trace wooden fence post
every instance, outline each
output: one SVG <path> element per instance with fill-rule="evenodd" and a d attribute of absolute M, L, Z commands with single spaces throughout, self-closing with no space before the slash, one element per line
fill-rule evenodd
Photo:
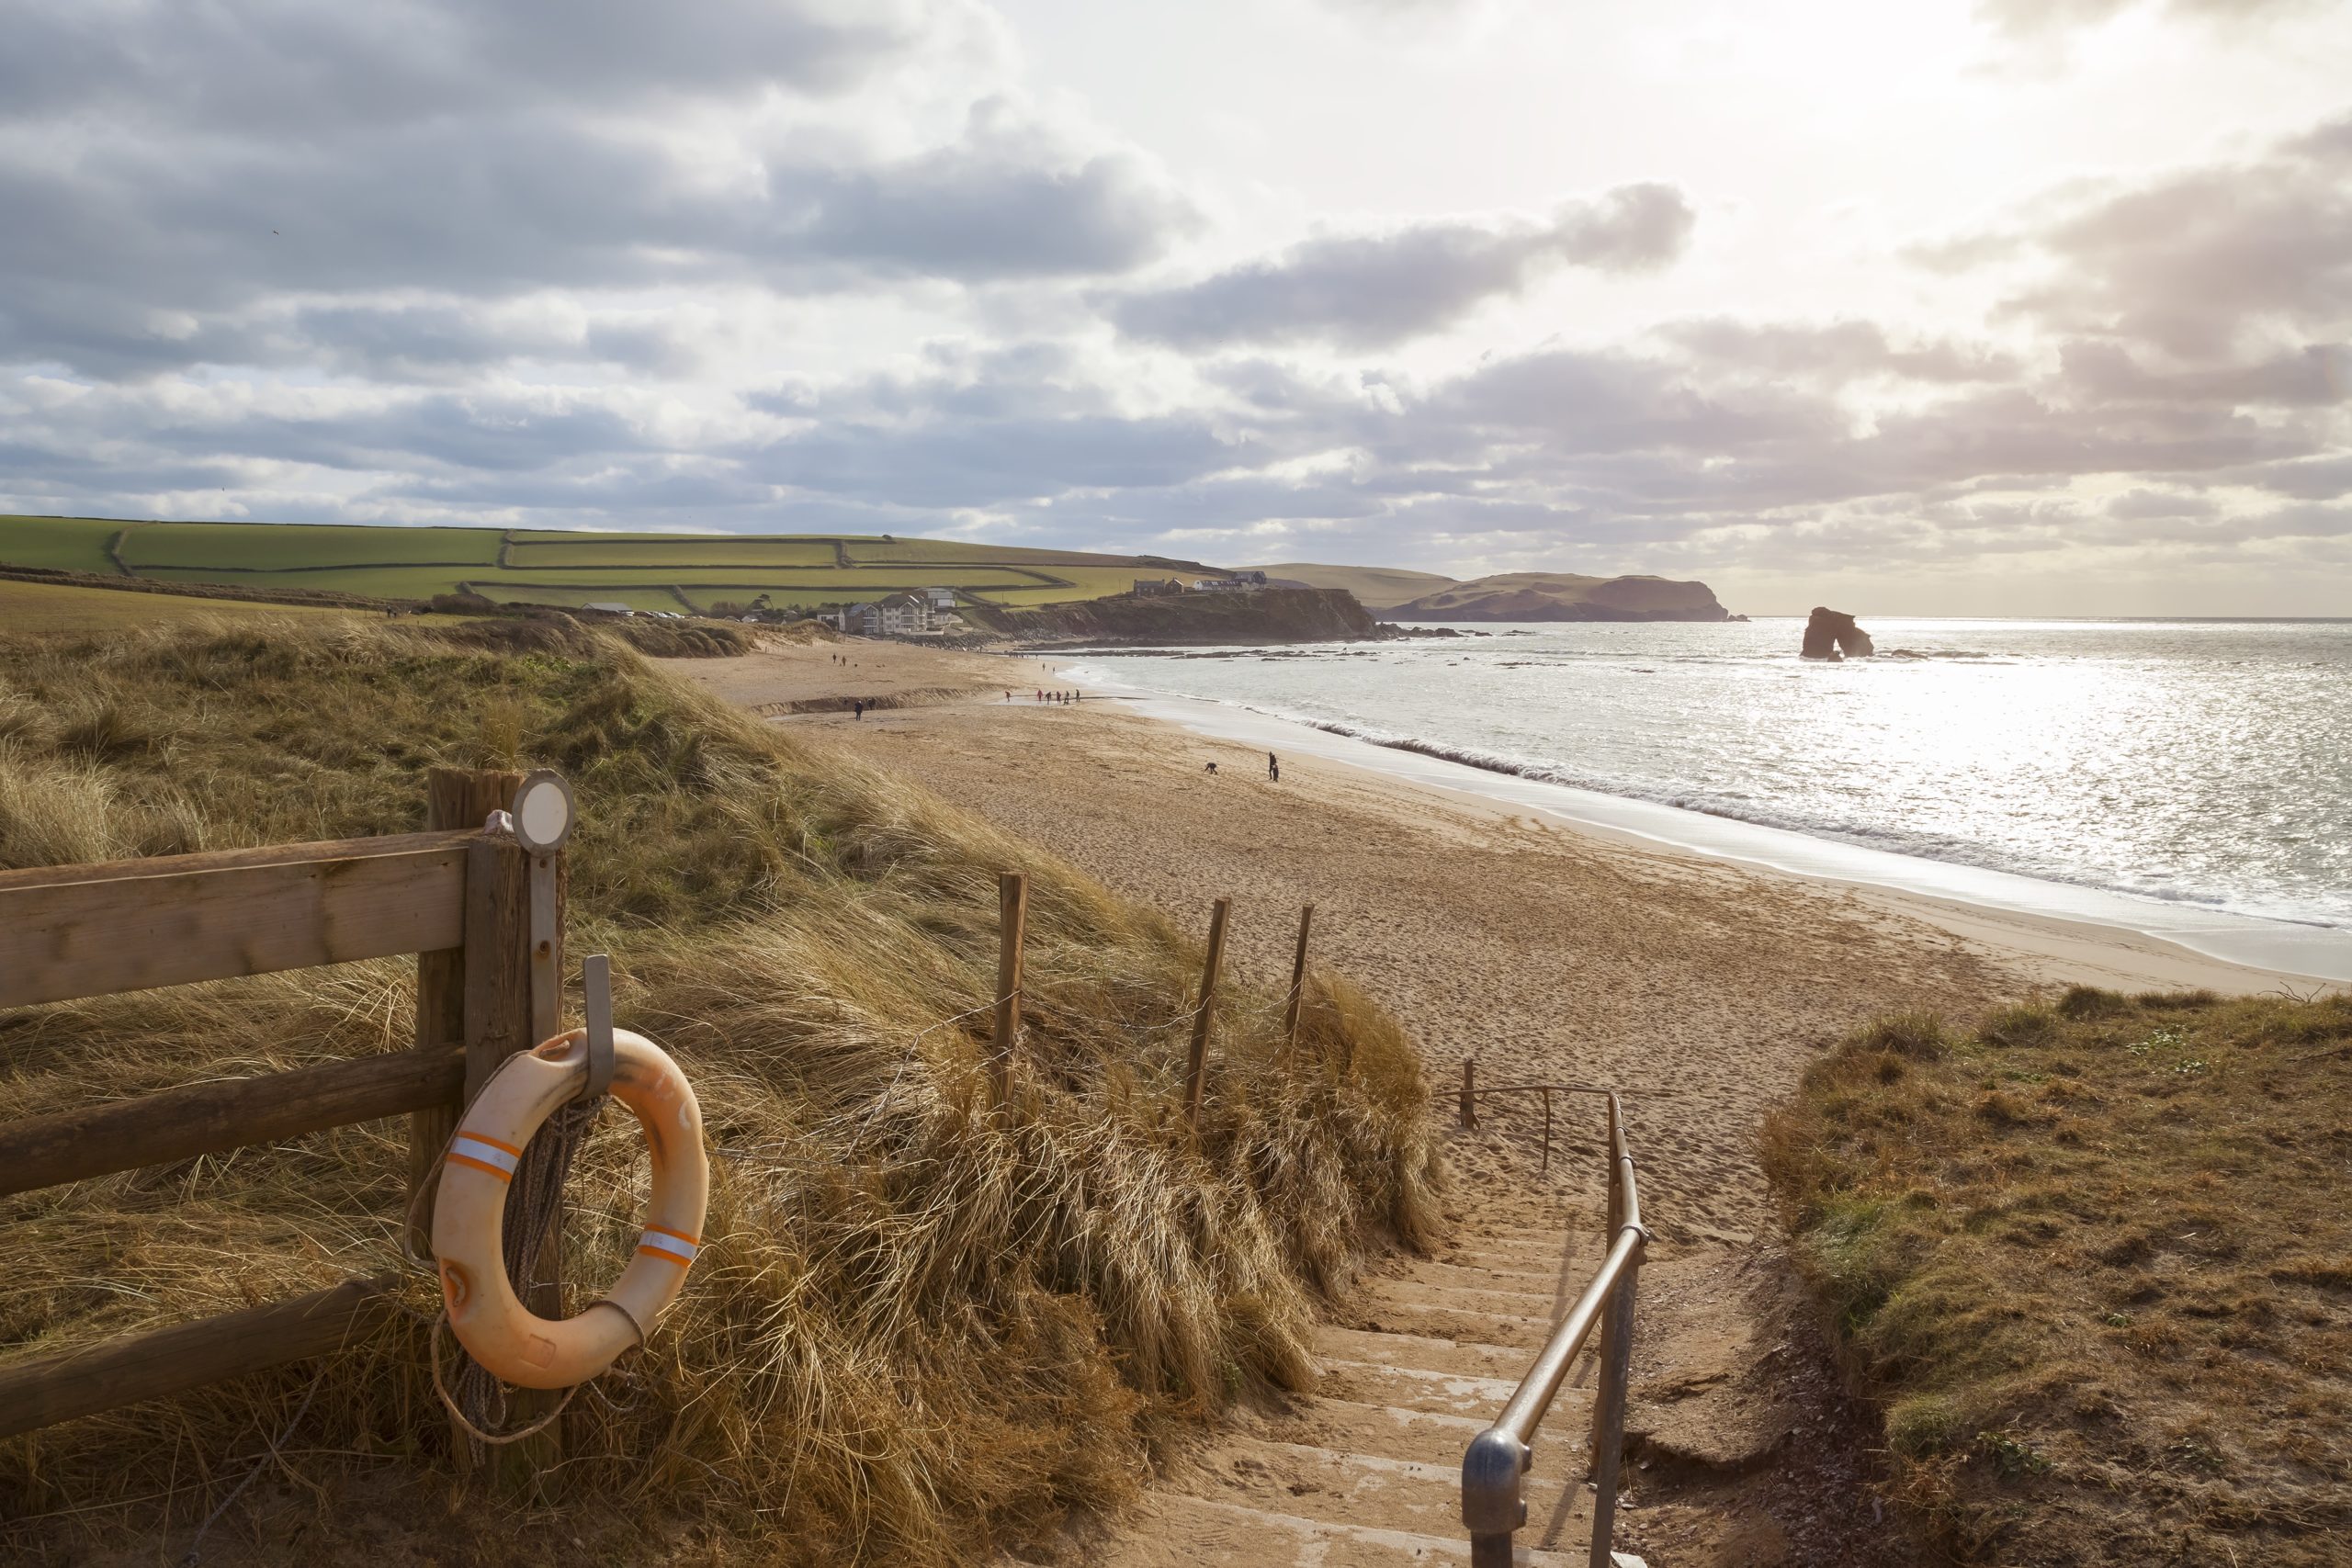
<path fill-rule="evenodd" d="M 1020 1024 L 1027 886 L 1024 874 L 1008 873 L 1000 874 L 1000 956 L 997 979 L 990 1068 L 993 1107 L 1001 1112 L 1009 1103 L 1012 1058 L 1017 1045 Z"/>
<path fill-rule="evenodd" d="M 419 953 L 415 1013 L 415 1044 L 431 1052 L 455 1049 L 467 1041 L 465 1009 L 465 951 L 462 947 Z M 441 830 L 479 829 L 492 811 L 510 808 L 523 774 L 516 772 L 464 770 L 435 767 L 428 772 L 426 827 Z M 411 1249 L 420 1256 L 429 1252 L 434 1207 L 430 1190 L 437 1186 L 440 1156 L 462 1110 L 462 1100 L 411 1113 L 408 1189 L 415 1226 L 411 1235 Z"/>
<path fill-rule="evenodd" d="M 1475 1103 L 1475 1058 L 1464 1056 L 1462 1066 L 1462 1086 L 1459 1098 L 1459 1124 L 1464 1130 L 1475 1128 L 1477 1123 Z"/>
<path fill-rule="evenodd" d="M 534 859 L 512 835 L 485 836 L 469 848 L 463 1004 L 469 1100 L 508 1056 L 529 1049 L 538 1042 L 532 1032 L 542 1000 L 533 987 L 534 971 L 545 968 L 536 958 L 530 897 Z M 499 1489 L 516 1498 L 529 1495 L 540 1472 L 551 1467 L 560 1454 L 558 1428 L 552 1427 L 533 1438 L 492 1450 L 490 1463 Z M 542 1280 L 523 1295 L 526 1304 L 543 1316 L 561 1317 L 560 1290 L 548 1261 L 560 1253 L 560 1236 L 552 1232 L 537 1269 Z M 558 1395 L 518 1389 L 508 1402 L 511 1419 L 523 1425 L 545 1413 Z"/>
<path fill-rule="evenodd" d="M 1284 1014 L 1284 1041 L 1286 1053 L 1295 1047 L 1305 984 L 1310 930 L 1315 909 L 1314 903 L 1302 906 L 1290 987 Z"/>
<path fill-rule="evenodd" d="M 1211 1032 L 1213 1007 L 1231 902 L 1228 897 L 1215 900 L 1203 978 L 1197 1000 L 1189 1055 L 1187 1082 L 1187 1116 L 1192 1127 L 1197 1132 L 1204 1094 L 1205 1060 Z"/>

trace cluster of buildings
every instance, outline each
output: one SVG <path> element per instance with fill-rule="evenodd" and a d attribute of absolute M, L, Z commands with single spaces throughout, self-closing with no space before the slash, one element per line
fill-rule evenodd
<path fill-rule="evenodd" d="M 956 601 L 954 589 L 927 588 L 892 594 L 879 600 L 857 604 L 817 617 L 844 632 L 871 637 L 892 637 L 931 634 L 946 629 L 944 621 L 951 618 Z"/>
<path fill-rule="evenodd" d="M 1193 580 L 1189 581 L 1177 579 L 1136 579 L 1131 592 L 1136 597 L 1157 597 L 1190 592 L 1244 592 L 1266 586 L 1268 579 L 1263 571 L 1250 571 L 1220 578 Z"/>
<path fill-rule="evenodd" d="M 956 590 L 944 586 L 896 592 L 876 600 L 815 615 L 815 619 L 846 633 L 875 637 L 922 636 L 956 629 Z M 1222 577 L 1188 580 L 1174 578 L 1135 579 L 1132 592 L 1136 597 L 1246 592 L 1268 585 L 1264 571 L 1250 571 Z M 621 615 L 639 615 L 681 618 L 673 613 L 652 611 L 633 612 L 628 605 L 615 602 L 592 602 L 583 608 Z M 766 595 L 761 595 L 751 613 L 739 615 L 744 621 L 786 620 L 800 613 L 765 609 Z M 720 614 L 735 616 L 739 606 L 720 605 Z"/>

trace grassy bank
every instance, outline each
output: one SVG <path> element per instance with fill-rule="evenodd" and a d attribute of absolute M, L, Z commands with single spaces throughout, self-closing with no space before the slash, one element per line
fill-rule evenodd
<path fill-rule="evenodd" d="M 1798 1101 L 1767 1127 L 1766 1163 L 1860 1382 L 1884 1406 L 1898 1495 L 1956 1556 L 2010 1563 L 2340 1563 L 2352 1506 L 2352 1000 L 2118 995 L 2078 987 L 2052 1004 L 2017 1007 L 1962 1034 L 1927 1018 L 1893 1019 L 1845 1043 L 1809 1071 Z"/>
<path fill-rule="evenodd" d="M 619 1019 L 668 1043 L 699 1086 L 716 1157 L 708 1242 L 685 1298 L 612 1395 L 576 1403 L 562 1530 L 514 1530 L 487 1507 L 448 1508 L 447 1430 L 422 1370 L 431 1277 L 411 1273 L 415 1318 L 350 1356 L 0 1443 L 0 1557 L 72 1562 L 92 1542 L 181 1544 L 299 1408 L 280 1459 L 222 1526 L 318 1560 L 423 1534 L 424 1554 L 544 1562 L 579 1535 L 594 1556 L 625 1561 L 964 1562 L 1051 1526 L 1073 1503 L 1123 1495 L 1150 1443 L 1255 1385 L 1300 1383 L 1309 1303 L 1383 1237 L 1425 1228 L 1431 1166 L 1424 1094 L 1408 1042 L 1343 985 L 1323 991 L 1299 1062 L 1282 1058 L 1276 998 L 1238 987 L 1219 999 L 1219 1055 L 1197 1144 L 1179 1113 L 1193 940 L 1068 869 L 896 779 L 795 744 L 662 676 L 607 637 L 561 624 L 511 621 L 436 628 L 372 623 L 0 642 L 0 865 L 20 866 L 415 829 L 429 764 L 558 766 L 575 784 L 584 819 L 573 851 L 574 951 L 614 953 Z M 397 1268 L 405 1125 L 386 1122 L 0 1201 L 0 1356 L 12 1358 Z M 390 962 L 0 1013 L 0 1076 L 21 1113 L 406 1043 L 413 964 Z M 1002 1127 L 975 1114 L 995 952 L 995 873 L 1031 873 L 1026 1037 L 1016 1114 Z M 638 1143 L 608 1116 L 573 1175 L 569 1280 L 611 1279 L 632 1236 Z"/>

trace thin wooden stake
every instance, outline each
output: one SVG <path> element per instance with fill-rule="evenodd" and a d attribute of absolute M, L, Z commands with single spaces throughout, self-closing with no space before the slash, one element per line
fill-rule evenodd
<path fill-rule="evenodd" d="M 1475 1058 L 1464 1056 L 1462 1066 L 1462 1086 L 1459 1098 L 1459 1124 L 1464 1129 L 1474 1129 L 1477 1123 L 1475 1103 Z"/>
<path fill-rule="evenodd" d="M 1007 873 L 1000 875 L 1000 951 L 990 1066 L 993 1104 L 1000 1111 L 1009 1105 L 1012 1060 L 1018 1044 L 1022 998 L 1027 887 L 1025 874 Z"/>
<path fill-rule="evenodd" d="M 1309 902 L 1302 907 L 1290 987 L 1284 1015 L 1284 1037 L 1286 1052 L 1295 1046 L 1304 991 L 1310 932 L 1315 906 Z"/>
<path fill-rule="evenodd" d="M 1541 1168 L 1544 1173 L 1548 1171 L 1553 1117 L 1553 1102 L 1551 1090 L 1547 1088 L 1543 1090 L 1544 1125 L 1542 1165 Z"/>
<path fill-rule="evenodd" d="M 1230 897 L 1219 897 L 1214 905 L 1202 986 L 1198 996 L 1188 1063 L 1187 1115 L 1192 1127 L 1197 1132 L 1204 1094 L 1205 1061 L 1212 1026 L 1213 1007 L 1231 902 Z"/>

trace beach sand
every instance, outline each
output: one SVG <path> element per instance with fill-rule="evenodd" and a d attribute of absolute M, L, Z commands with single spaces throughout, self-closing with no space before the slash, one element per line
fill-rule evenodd
<path fill-rule="evenodd" d="M 1763 1522 L 1804 1562 L 1889 1562 L 1851 1465 L 1817 1438 L 1852 1425 L 1794 1308 L 1755 1149 L 1760 1122 L 1823 1046 L 1879 1014 L 1928 1008 L 1961 1020 L 2038 988 L 2078 980 L 2120 987 L 2269 989 L 2277 977 L 2217 963 L 2133 933 L 1996 912 L 1736 866 L 1303 756 L 1269 782 L 1264 754 L 1136 715 L 1109 698 L 1064 706 L 1001 700 L 1016 670 L 1034 686 L 1047 679 L 1037 661 L 846 643 L 857 674 L 915 703 L 855 720 L 833 711 L 791 713 L 840 680 L 828 646 L 670 667 L 789 726 L 796 739 L 887 764 L 1204 932 L 1215 897 L 1232 897 L 1231 963 L 1270 987 L 1285 983 L 1300 905 L 1315 904 L 1314 961 L 1345 972 L 1395 1012 L 1422 1045 L 1452 1173 L 1448 1204 L 1462 1235 L 1504 1236 L 1591 1224 L 1602 1193 L 1596 1101 L 1561 1100 L 1549 1173 L 1540 1170 L 1543 1107 L 1533 1095 L 1486 1100 L 1476 1131 L 1453 1129 L 1462 1059 L 1476 1057 L 1479 1083 L 1606 1083 L 1623 1090 L 1646 1219 L 1657 1238 L 1645 1279 L 1634 1427 L 1714 1486 L 1677 1513 L 1671 1487 L 1650 1488 L 1640 1536 L 1668 1561 L 1730 1561 L 1732 1521 Z"/>

